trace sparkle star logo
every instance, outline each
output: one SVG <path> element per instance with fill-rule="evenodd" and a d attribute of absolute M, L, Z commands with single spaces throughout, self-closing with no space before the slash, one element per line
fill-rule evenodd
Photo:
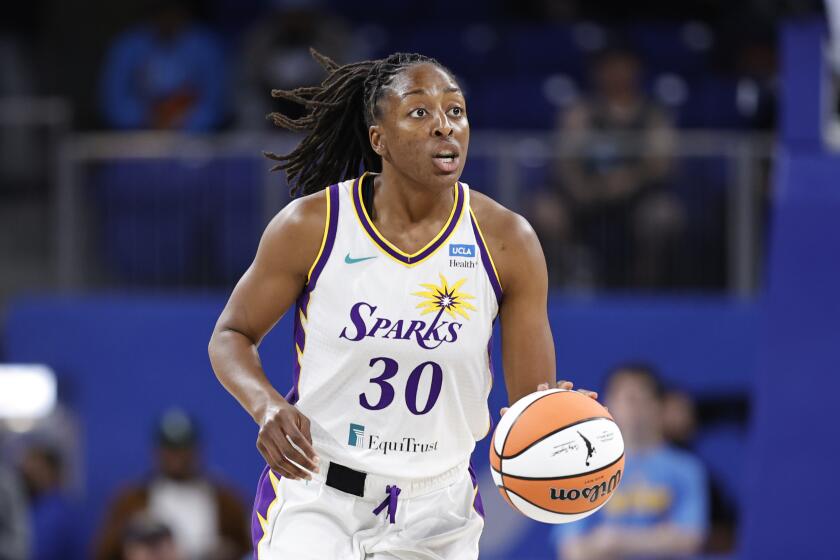
<path fill-rule="evenodd" d="M 444 275 L 439 274 L 440 284 L 430 283 L 420 284 L 422 290 L 410 294 L 423 299 L 415 307 L 415 311 L 421 318 L 385 314 L 381 309 L 384 305 L 362 301 L 357 302 L 352 305 L 349 312 L 349 319 L 337 336 L 351 342 L 356 342 L 372 337 L 396 341 L 412 341 L 425 350 L 433 350 L 444 344 L 455 343 L 458 339 L 460 331 L 465 325 L 465 319 L 470 319 L 470 312 L 477 312 L 478 308 L 471 301 L 476 297 L 462 289 L 468 278 L 463 278 L 451 284 Z"/>
<path fill-rule="evenodd" d="M 450 285 L 445 277 L 441 272 L 440 276 L 440 284 L 420 284 L 426 291 L 415 292 L 411 294 L 423 298 L 421 302 L 417 304 L 416 308 L 421 309 L 421 316 L 436 312 L 432 325 L 436 323 L 443 313 L 447 313 L 452 319 L 457 319 L 458 315 L 466 319 L 470 319 L 468 311 L 477 311 L 477 308 L 468 301 L 476 297 L 461 290 L 462 286 L 466 281 L 465 277 Z"/>

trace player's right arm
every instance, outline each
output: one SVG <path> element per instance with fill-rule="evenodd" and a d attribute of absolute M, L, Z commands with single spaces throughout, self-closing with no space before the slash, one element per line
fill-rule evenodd
<path fill-rule="evenodd" d="M 262 339 L 292 305 L 306 284 L 309 269 L 316 258 L 324 232 L 327 211 L 325 192 L 321 192 L 293 201 L 274 217 L 265 230 L 253 262 L 236 285 L 216 324 L 209 345 L 209 355 L 215 374 L 224 387 L 234 396 L 260 427 L 256 445 L 271 468 L 284 476 L 294 479 L 310 477 L 307 473 L 290 461 L 311 470 L 317 470 L 317 456 L 312 445 L 308 419 L 272 386 L 263 370 L 257 349 Z M 289 438 L 303 453 L 289 443 Z"/>

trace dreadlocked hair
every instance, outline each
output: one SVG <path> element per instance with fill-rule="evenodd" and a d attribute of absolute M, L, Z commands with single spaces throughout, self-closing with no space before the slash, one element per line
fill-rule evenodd
<path fill-rule="evenodd" d="M 381 172 L 381 158 L 370 146 L 368 129 L 379 117 L 378 102 L 396 75 L 409 66 L 422 63 L 434 64 L 452 76 L 451 72 L 435 59 L 418 54 L 395 53 L 386 58 L 341 65 L 310 48 L 311 55 L 329 74 L 319 86 L 298 88 L 291 90 L 271 90 L 272 97 L 292 101 L 306 108 L 306 114 L 299 118 L 292 118 L 278 112 L 272 112 L 267 116 L 277 126 L 293 131 L 310 131 L 293 151 L 286 155 L 264 152 L 265 157 L 278 162 L 270 171 L 285 170 L 292 197 L 310 194 L 334 183 L 357 176 L 362 167 L 373 172 Z"/>

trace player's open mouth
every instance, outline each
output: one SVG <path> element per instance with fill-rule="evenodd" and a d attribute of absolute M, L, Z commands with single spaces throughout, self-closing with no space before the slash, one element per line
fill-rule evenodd
<path fill-rule="evenodd" d="M 434 164 L 441 170 L 447 173 L 452 173 L 456 171 L 458 167 L 459 155 L 456 151 L 443 151 L 434 155 L 433 160 Z"/>

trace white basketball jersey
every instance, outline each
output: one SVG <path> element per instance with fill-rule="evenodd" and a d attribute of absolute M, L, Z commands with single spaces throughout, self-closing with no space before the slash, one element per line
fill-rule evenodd
<path fill-rule="evenodd" d="M 487 434 L 491 425 L 487 402 L 492 383 L 490 340 L 502 293 L 497 274 L 470 207 L 468 185 L 454 184 L 454 204 L 447 223 L 429 244 L 414 254 L 406 254 L 379 234 L 362 203 L 362 177 L 327 187 L 328 215 L 321 247 L 295 311 L 295 340 L 297 355 L 294 387 L 286 398 L 311 419 L 314 447 L 323 457 L 361 471 L 403 477 L 429 477 L 448 470 L 469 457 L 476 442 Z"/>

